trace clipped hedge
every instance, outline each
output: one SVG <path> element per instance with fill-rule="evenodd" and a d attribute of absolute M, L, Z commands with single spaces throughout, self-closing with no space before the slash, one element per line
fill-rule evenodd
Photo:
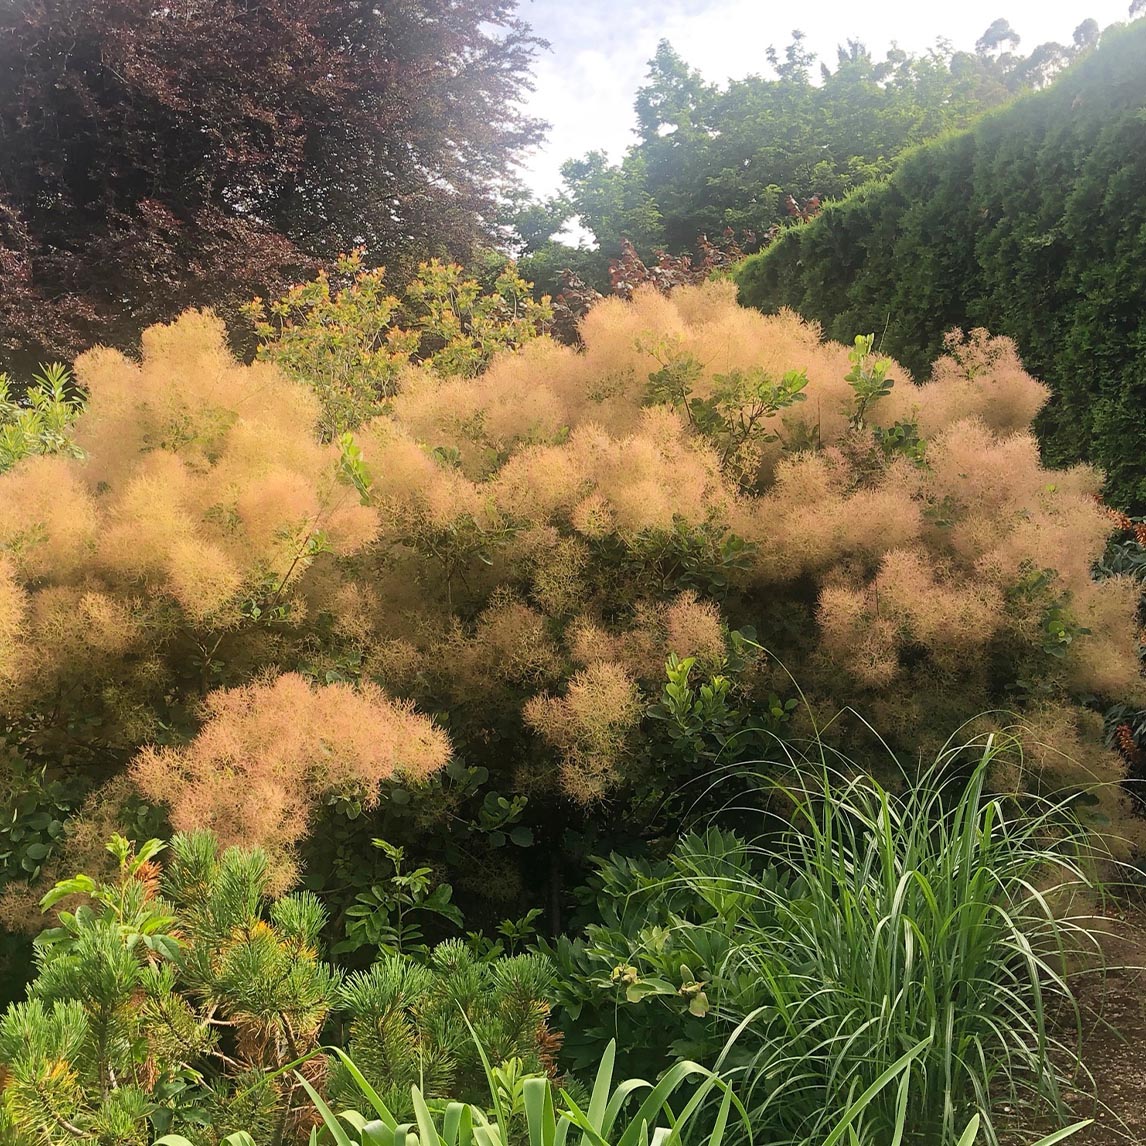
<path fill-rule="evenodd" d="M 822 324 L 827 337 L 847 339 L 859 329 L 883 334 L 882 348 L 921 378 L 942 350 L 944 333 L 954 327 L 984 327 L 1015 338 L 1026 368 L 1052 386 L 1054 398 L 1037 423 L 1045 458 L 1052 465 L 1085 460 L 1106 470 L 1108 497 L 1128 509 L 1146 505 L 1146 265 L 1146 20 L 1106 30 L 1099 46 L 1047 88 L 979 121 L 974 128 L 924 146 L 907 156 L 886 183 L 874 184 L 829 207 L 811 224 L 791 229 L 769 251 L 748 259 L 739 275 L 741 301 L 769 313 L 787 306 Z"/>

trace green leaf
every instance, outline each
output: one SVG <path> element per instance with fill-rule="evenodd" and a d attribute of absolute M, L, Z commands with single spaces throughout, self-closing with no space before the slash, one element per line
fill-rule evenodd
<path fill-rule="evenodd" d="M 1032 1146 L 1053 1146 L 1092 1124 L 1094 1119 L 1088 1119 L 1058 1130 L 1042 1138 Z"/>
<path fill-rule="evenodd" d="M 355 1146 L 343 1128 L 341 1122 L 323 1098 L 301 1074 L 295 1071 L 295 1076 L 310 1097 L 323 1120 L 324 1125 L 337 1146 Z"/>
<path fill-rule="evenodd" d="M 411 1086 L 411 1099 L 419 1131 L 420 1146 L 444 1146 L 435 1126 L 421 1090 L 416 1086 Z"/>
<path fill-rule="evenodd" d="M 642 979 L 626 988 L 626 1000 L 631 1003 L 638 1003 L 647 997 L 655 995 L 674 995 L 678 993 L 677 988 L 667 981 L 658 979 Z"/>
<path fill-rule="evenodd" d="M 79 874 L 72 878 L 58 882 L 53 889 L 44 895 L 40 901 L 41 908 L 46 910 L 62 899 L 75 894 L 92 894 L 96 889 L 97 885 L 90 876 Z"/>
<path fill-rule="evenodd" d="M 976 1139 L 977 1139 L 981 1120 L 980 1115 L 976 1113 L 960 1137 L 956 1146 L 974 1146 Z"/>
<path fill-rule="evenodd" d="M 834 1146 L 843 1136 L 850 1125 L 883 1088 L 902 1071 L 908 1069 L 912 1061 L 921 1054 L 930 1045 L 931 1039 L 929 1038 L 918 1043 L 881 1073 L 866 1089 L 844 1112 L 840 1120 L 824 1140 L 823 1146 Z"/>
<path fill-rule="evenodd" d="M 397 1120 L 373 1087 L 368 1081 L 354 1062 L 344 1051 L 336 1047 L 332 1047 L 328 1050 L 337 1057 L 350 1075 L 359 1091 L 364 1095 L 376 1114 L 379 1120 L 392 1130 L 397 1124 Z"/>
<path fill-rule="evenodd" d="M 526 1078 L 523 1083 L 523 1104 L 525 1109 L 529 1146 L 554 1146 L 556 1135 L 556 1123 L 552 1095 L 552 1088 L 547 1078 Z"/>

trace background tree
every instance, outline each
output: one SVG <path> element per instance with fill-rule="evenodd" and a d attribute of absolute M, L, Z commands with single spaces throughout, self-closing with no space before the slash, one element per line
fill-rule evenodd
<path fill-rule="evenodd" d="M 982 55 L 993 55 L 1006 45 L 1015 50 L 1021 41 L 1021 37 L 1014 31 L 1007 20 L 1002 17 L 993 21 L 976 43 L 975 47 L 977 52 Z"/>
<path fill-rule="evenodd" d="M 1078 25 L 1072 35 L 1072 42 L 1078 50 L 1086 50 L 1096 46 L 1100 35 L 1100 29 L 1097 21 L 1092 18 L 1088 18 Z"/>
<path fill-rule="evenodd" d="M 944 40 L 920 56 L 893 47 L 878 60 L 863 43 L 851 39 L 839 47 L 834 65 L 820 64 L 818 84 L 811 81 L 816 60 L 797 30 L 783 52 L 767 50 L 773 75 L 751 75 L 722 87 L 706 82 L 666 40 L 660 43 L 635 101 L 638 140 L 619 163 L 612 164 L 597 151 L 563 166 L 567 211 L 592 233 L 599 251 L 596 261 L 556 244 L 525 243 L 525 272 L 552 294 L 558 291 L 556 273 L 568 264 L 604 291 L 608 258 L 617 253 L 622 238 L 628 238 L 646 260 L 662 245 L 675 254 L 692 250 L 701 234 L 713 240 L 727 227 L 761 237 L 788 217 L 787 197 L 836 199 L 873 179 L 887 176 L 901 152 L 963 126 L 985 111 L 1006 103 L 1019 91 L 1042 87 L 1078 53 L 1093 44 L 1096 30 L 1081 24 L 1073 49 L 1056 43 L 1039 44 L 1027 57 L 1015 54 L 1018 38 L 1005 20 L 998 20 L 983 34 L 975 52 L 957 52 Z M 536 212 L 521 213 L 525 228 L 536 222 Z"/>
<path fill-rule="evenodd" d="M 511 182 L 511 160 L 520 147 L 539 139 L 541 125 L 518 108 L 537 41 L 514 16 L 515 0 L 418 0 L 375 4 L 332 0 L 272 1 L 253 7 L 239 0 L 168 4 L 0 0 L 0 359 L 66 357 L 95 342 L 129 346 L 144 327 L 197 304 L 221 307 L 283 286 L 301 270 L 362 242 L 397 274 L 430 254 L 466 255 L 491 233 L 498 191 Z"/>

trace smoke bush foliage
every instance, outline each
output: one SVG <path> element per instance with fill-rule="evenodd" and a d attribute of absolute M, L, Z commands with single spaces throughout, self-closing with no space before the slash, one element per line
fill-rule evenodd
<path fill-rule="evenodd" d="M 902 367 L 871 355 L 869 340 L 849 351 L 787 313 L 769 319 L 735 307 L 728 287 L 714 286 L 599 304 L 583 322 L 583 353 L 538 340 L 471 382 L 419 373 L 407 377 L 385 416 L 357 435 L 392 545 L 370 588 L 375 597 L 405 606 L 362 616 L 376 634 L 367 664 L 386 681 L 434 680 L 455 705 L 494 703 L 507 684 L 530 693 L 523 717 L 555 753 L 567 791 L 589 800 L 634 777 L 638 695 L 658 688 L 666 654 L 702 652 L 719 670 L 721 637 L 731 626 L 752 623 L 767 650 L 793 671 L 818 707 L 860 706 L 900 745 L 932 744 L 957 721 L 1025 691 L 1036 741 L 1050 728 L 1060 750 L 1081 752 L 1094 731 L 1070 698 L 1140 690 L 1133 632 L 1134 587 L 1117 579 L 1094 583 L 1089 570 L 1112 526 L 1095 498 L 1098 476 L 1084 467 L 1053 474 L 1041 469 L 1029 425 L 1047 392 L 1021 369 L 1011 343 L 981 333 L 953 338 L 929 385 L 915 387 Z M 788 686 L 771 658 L 740 684 L 754 695 Z M 427 608 L 427 595 L 453 604 L 448 622 Z M 456 651 L 447 661 L 438 654 L 444 638 Z M 737 559 L 724 561 L 733 538 Z"/>
<path fill-rule="evenodd" d="M 221 323 L 193 313 L 175 325 L 149 330 L 138 365 L 110 350 L 95 350 L 76 361 L 76 378 L 87 394 L 86 409 L 73 428 L 79 453 L 29 457 L 4 474 L 0 530 L 0 666 L 5 717 L 19 727 L 26 748 L 61 762 L 90 783 L 122 768 L 139 745 L 182 739 L 206 718 L 204 729 L 188 753 L 152 751 L 140 757 L 138 775 L 142 788 L 171 803 L 175 820 L 198 826 L 226 821 L 228 838 L 267 843 L 278 854 L 300 833 L 310 799 L 333 785 L 374 784 L 397 768 L 421 775 L 446 761 L 445 737 L 374 689 L 350 696 L 333 686 L 314 692 L 296 677 L 216 695 L 201 715 L 197 707 L 210 690 L 296 661 L 308 626 L 305 587 L 314 584 L 314 563 L 361 549 L 376 530 L 376 516 L 340 478 L 338 450 L 320 444 L 313 432 L 319 405 L 304 387 L 287 384 L 272 365 L 238 366 L 225 349 Z"/>
<path fill-rule="evenodd" d="M 236 365 L 214 320 L 196 313 L 146 334 L 139 364 L 104 349 L 79 358 L 75 376 L 91 396 L 74 432 L 85 457 L 30 457 L 0 477 L 0 704 L 29 745 L 65 744 L 71 770 L 101 781 L 126 770 L 183 825 L 228 822 L 228 838 L 250 837 L 284 853 L 311 825 L 322 800 L 390 810 L 386 771 L 426 777 L 449 752 L 523 799 L 534 839 L 559 850 L 579 804 L 630 837 L 654 830 L 659 798 L 752 749 L 737 738 L 760 714 L 800 733 L 789 670 L 817 711 L 862 710 L 900 752 L 932 751 L 967 717 L 1003 705 L 1024 708 L 1032 782 L 1049 787 L 1120 778 L 1121 762 L 1102 746 L 1100 720 L 1078 701 L 1140 697 L 1133 583 L 1090 576 L 1113 524 L 1097 500 L 1094 470 L 1044 471 L 1029 426 L 1048 393 L 1021 368 L 1011 341 L 953 334 L 926 386 L 861 338 L 849 349 L 787 312 L 770 318 L 736 306 L 730 283 L 602 302 L 582 321 L 580 350 L 535 337 L 473 377 L 415 361 L 398 368 L 380 414 L 324 445 L 316 397 L 268 361 Z M 444 781 L 413 813 L 426 849 L 458 818 Z M 1117 785 L 1105 786 L 1100 814 L 1132 834 Z M 446 714 L 450 746 L 407 706 Z M 469 856 L 488 895 L 496 884 L 481 855 Z M 862 730 L 833 725 L 861 753 Z"/>
<path fill-rule="evenodd" d="M 397 773 L 417 781 L 445 764 L 451 750 L 444 732 L 403 704 L 392 703 L 375 684 L 365 683 L 357 690 L 341 682 L 317 688 L 296 673 L 286 673 L 272 681 L 212 692 L 203 705 L 204 724 L 196 737 L 185 747 L 145 748 L 132 765 L 132 777 L 147 797 L 170 805 L 172 825 L 177 829 L 211 828 L 225 844 L 257 843 L 276 856 L 304 835 L 316 793 L 356 789 L 367 807 L 377 803 L 379 783 Z"/>

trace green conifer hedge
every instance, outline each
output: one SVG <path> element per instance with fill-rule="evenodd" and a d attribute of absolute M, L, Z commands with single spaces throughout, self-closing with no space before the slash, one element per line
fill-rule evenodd
<path fill-rule="evenodd" d="M 1141 511 L 1146 501 L 1146 20 L 1107 29 L 1098 46 L 1048 87 L 980 120 L 973 128 L 921 147 L 906 157 L 886 182 L 870 185 L 827 209 L 811 224 L 791 228 L 769 251 L 747 260 L 739 276 L 741 301 L 770 313 L 787 306 L 822 323 L 827 337 L 848 340 L 859 330 L 883 335 L 883 348 L 921 379 L 941 351 L 944 332 L 954 327 L 983 327 L 1015 338 L 1027 369 L 1053 387 L 1054 399 L 1039 421 L 1045 459 L 1055 465 L 1087 460 L 1107 471 L 1109 498 L 1118 505 Z"/>

